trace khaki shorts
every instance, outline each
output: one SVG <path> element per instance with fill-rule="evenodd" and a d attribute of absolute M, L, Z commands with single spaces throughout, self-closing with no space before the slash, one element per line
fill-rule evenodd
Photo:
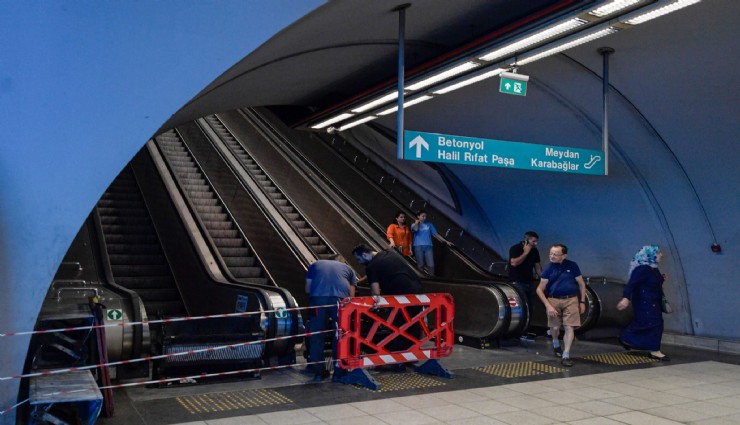
<path fill-rule="evenodd" d="M 548 316 L 548 327 L 557 327 L 561 325 L 568 326 L 579 327 L 581 324 L 579 309 L 579 298 L 576 296 L 565 299 L 548 298 L 548 301 L 555 309 L 558 312 L 559 316 L 555 317 Z"/>

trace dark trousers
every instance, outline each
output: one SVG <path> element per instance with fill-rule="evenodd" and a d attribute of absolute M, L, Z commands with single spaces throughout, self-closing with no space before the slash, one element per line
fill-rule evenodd
<path fill-rule="evenodd" d="M 338 323 L 338 311 L 337 304 L 340 298 L 328 296 L 319 296 L 315 297 L 310 297 L 310 306 L 333 305 L 333 307 L 310 309 L 310 332 L 320 332 L 327 329 L 327 323 L 329 318 L 333 319 L 334 324 Z M 323 333 L 310 335 L 309 342 L 309 362 L 320 362 L 324 361 L 324 343 L 327 336 L 332 337 L 332 358 L 336 360 L 337 354 L 337 343 L 335 334 Z M 317 363 L 312 366 L 317 374 L 322 373 L 325 369 L 325 363 Z"/>
<path fill-rule="evenodd" d="M 530 319 L 534 309 L 534 303 L 538 301 L 538 299 L 536 296 L 536 288 L 539 282 L 533 281 L 516 281 L 512 283 L 523 298 L 527 304 L 528 314 L 530 315 Z"/>

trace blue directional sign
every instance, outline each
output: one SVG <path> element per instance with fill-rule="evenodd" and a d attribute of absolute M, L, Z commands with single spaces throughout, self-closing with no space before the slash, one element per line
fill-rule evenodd
<path fill-rule="evenodd" d="M 566 147 L 552 146 L 458 136 L 410 131 L 404 131 L 404 159 L 411 160 L 520 169 L 598 175 L 604 175 L 604 155 L 603 151 Z"/>

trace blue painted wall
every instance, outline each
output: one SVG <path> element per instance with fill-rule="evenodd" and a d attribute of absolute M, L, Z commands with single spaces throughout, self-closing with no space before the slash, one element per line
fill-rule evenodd
<path fill-rule="evenodd" d="M 161 124 L 216 77 L 276 33 L 323 2 L 317 1 L 253 1 L 235 0 L 187 2 L 167 1 L 145 2 L 49 1 L 2 2 L 0 20 L 0 159 L 0 332 L 31 330 L 56 268 L 82 223 L 111 181 Z M 0 376 L 20 374 L 29 339 L 15 337 L 0 339 Z M 0 411 L 16 402 L 17 381 L 0 381 Z M 13 424 L 13 413 L 0 416 L 0 424 Z"/>

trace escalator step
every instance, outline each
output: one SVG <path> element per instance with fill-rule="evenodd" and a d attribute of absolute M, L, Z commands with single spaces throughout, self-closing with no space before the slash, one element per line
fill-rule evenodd
<path fill-rule="evenodd" d="M 311 236 L 314 232 L 313 233 L 313 229 L 309 228 L 298 228 L 296 225 L 296 227 L 298 231 L 302 236 L 307 237 Z"/>
<path fill-rule="evenodd" d="M 156 237 L 153 235 L 123 235 L 112 234 L 108 235 L 105 235 L 105 239 L 106 243 L 111 244 L 152 244 L 157 243 Z"/>
<path fill-rule="evenodd" d="M 124 255 L 118 254 L 109 254 L 110 263 L 113 265 L 162 265 L 166 262 L 164 256 L 159 254 L 128 254 Z"/>
<path fill-rule="evenodd" d="M 145 265 L 111 265 L 111 270 L 115 278 L 124 277 L 155 276 L 161 276 L 169 273 L 169 268 L 164 265 L 154 265 L 149 264 Z"/>
<path fill-rule="evenodd" d="M 229 270 L 235 278 L 257 278 L 262 276 L 262 272 L 261 268 L 257 267 L 229 267 Z"/>
<path fill-rule="evenodd" d="M 217 239 L 223 239 L 228 238 L 230 239 L 239 237 L 239 231 L 235 229 L 230 230 L 214 229 L 213 230 L 209 229 L 210 231 L 211 236 Z"/>
<path fill-rule="evenodd" d="M 104 231 L 106 235 L 151 235 L 152 231 L 149 223 L 135 225 L 131 224 L 117 225 L 105 224 L 102 226 Z"/>
<path fill-rule="evenodd" d="M 173 284 L 172 279 L 169 275 L 138 277 L 116 277 L 114 282 L 124 287 L 129 289 L 152 288 L 167 288 L 174 287 L 174 282 Z"/>
<path fill-rule="evenodd" d="M 294 213 L 290 213 L 286 214 L 286 218 L 289 220 L 296 220 L 300 218 L 300 214 L 293 212 Z"/>
<path fill-rule="evenodd" d="M 201 218 L 205 221 L 221 221 L 223 222 L 228 220 L 229 219 L 228 214 L 224 213 L 201 213 Z"/>
<path fill-rule="evenodd" d="M 244 241 L 240 238 L 213 238 L 215 243 L 217 247 L 221 248 L 222 247 L 240 247 L 244 246 Z"/>
<path fill-rule="evenodd" d="M 223 207 L 217 204 L 218 201 L 216 200 L 210 204 L 206 202 L 199 202 L 198 203 L 196 199 L 194 203 L 196 208 L 200 214 L 207 214 L 205 213 L 214 214 L 223 213 Z"/>
<path fill-rule="evenodd" d="M 232 222 L 228 221 L 209 221 L 203 220 L 204 223 L 207 229 L 212 230 L 229 230 L 234 228 L 234 226 Z"/>
<path fill-rule="evenodd" d="M 247 247 L 219 247 L 219 251 L 224 258 L 235 257 L 246 257 L 250 255 L 250 249 Z"/>
<path fill-rule="evenodd" d="M 244 256 L 236 257 L 228 257 L 224 256 L 223 258 L 225 262 L 228 267 L 255 267 L 256 259 L 253 257 Z"/>
<path fill-rule="evenodd" d="M 317 245 L 320 241 L 320 238 L 315 236 L 310 236 L 312 237 L 306 237 L 306 239 L 307 243 L 313 246 Z"/>
<path fill-rule="evenodd" d="M 123 211 L 116 210 L 116 214 L 110 214 L 99 209 L 100 217 L 102 225 L 125 224 L 149 225 L 150 221 L 146 214 L 146 210 L 140 209 L 135 210 L 131 209 Z"/>
<path fill-rule="evenodd" d="M 329 251 L 327 246 L 323 244 L 320 244 L 312 247 L 315 253 L 320 254 L 329 254 Z"/>
<path fill-rule="evenodd" d="M 107 243 L 107 246 L 109 255 L 126 254 L 158 254 L 161 252 L 159 246 L 155 244 L 130 244 L 116 243 L 118 244 Z"/>

